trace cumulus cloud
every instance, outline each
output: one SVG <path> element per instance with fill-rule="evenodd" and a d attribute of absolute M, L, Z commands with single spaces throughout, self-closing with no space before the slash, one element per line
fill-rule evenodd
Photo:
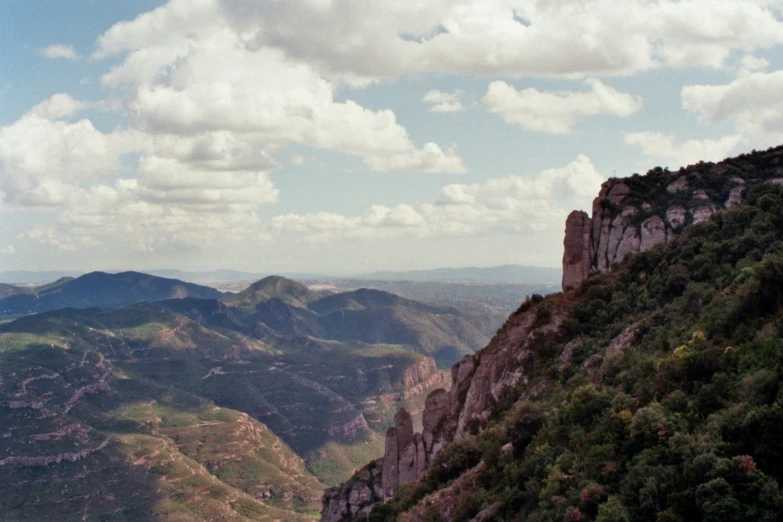
<path fill-rule="evenodd" d="M 681 92 L 682 107 L 697 116 L 704 125 L 718 125 L 729 122 L 734 124 L 735 132 L 717 139 L 691 140 L 678 144 L 672 136 L 654 132 L 629 133 L 625 137 L 625 143 L 640 146 L 645 155 L 669 160 L 679 164 L 687 164 L 700 160 L 715 161 L 753 149 L 765 149 L 783 142 L 783 100 L 778 94 L 783 91 L 783 71 L 742 73 L 730 83 L 721 85 L 686 85 Z"/>
<path fill-rule="evenodd" d="M 443 187 L 440 196 L 436 201 L 415 207 L 404 203 L 394 206 L 372 205 L 361 216 L 348 216 L 327 212 L 279 215 L 271 220 L 270 229 L 273 233 L 290 233 L 301 234 L 310 241 L 324 241 L 337 238 L 374 239 L 403 236 L 410 237 L 467 236 L 481 234 L 522 234 L 533 231 L 560 230 L 563 221 L 572 208 L 588 208 L 603 179 L 587 156 L 581 155 L 564 167 L 546 170 L 533 176 L 511 176 L 473 184 L 453 184 Z"/>
<path fill-rule="evenodd" d="M 28 115 L 37 116 L 44 119 L 50 120 L 54 120 L 69 116 L 89 106 L 90 104 L 77 100 L 67 93 L 58 93 L 34 106 L 28 113 Z"/>
<path fill-rule="evenodd" d="M 0 249 L 0 254 L 2 254 L 11 255 L 16 254 L 16 248 L 12 245 L 6 245 L 5 247 L 1 248 Z"/>
<path fill-rule="evenodd" d="M 464 110 L 460 98 L 461 93 L 458 91 L 452 93 L 448 93 L 437 90 L 430 90 L 423 96 L 423 101 L 431 105 L 430 110 L 434 112 L 458 112 Z"/>
<path fill-rule="evenodd" d="M 591 89 L 586 92 L 543 92 L 533 88 L 518 90 L 503 81 L 494 81 L 490 84 L 487 92 L 481 100 L 481 104 L 487 111 L 500 115 L 507 123 L 516 125 L 523 129 L 554 134 L 569 134 L 573 126 L 583 117 L 599 115 L 611 115 L 621 117 L 627 117 L 640 109 L 642 104 L 640 99 L 629 94 L 619 92 L 596 79 L 590 79 L 585 82 Z"/>
<path fill-rule="evenodd" d="M 106 134 L 96 129 L 89 120 L 83 119 L 75 122 L 53 121 L 51 117 L 67 114 L 75 110 L 72 98 L 66 96 L 61 98 L 55 97 L 41 104 L 11 125 L 0 128 L 0 189 L 5 195 L 4 205 L 9 206 L 30 207 L 63 205 L 68 202 L 69 194 L 81 183 L 111 179 L 116 176 L 123 156 L 145 147 L 144 137 L 133 131 L 118 131 Z"/>
<path fill-rule="evenodd" d="M 653 132 L 637 132 L 624 135 L 624 141 L 627 145 L 638 146 L 646 156 L 667 162 L 667 166 L 674 168 L 691 164 L 700 161 L 719 161 L 729 156 L 742 144 L 739 136 L 727 136 L 717 140 L 707 139 L 700 140 L 696 139 L 688 140 L 682 143 L 678 143 L 675 137 L 668 134 Z"/>
<path fill-rule="evenodd" d="M 223 131 L 233 133 L 276 150 L 291 142 L 360 156 L 368 166 L 385 170 L 461 172 L 465 169 L 460 160 L 433 143 L 417 148 L 391 110 L 370 110 L 351 100 L 335 101 L 335 85 L 307 64 L 290 60 L 284 51 L 268 47 L 255 47 L 247 34 L 227 25 L 225 14 L 215 2 L 184 2 L 176 0 L 133 21 L 115 25 L 100 38 L 96 58 L 127 52 L 123 62 L 101 78 L 104 85 L 131 88 L 128 108 L 132 124 L 148 133 L 187 135 Z"/>
<path fill-rule="evenodd" d="M 53 59 L 62 58 L 72 60 L 77 60 L 79 57 L 72 45 L 56 44 L 41 49 L 40 52 L 45 57 Z"/>
<path fill-rule="evenodd" d="M 693 66 L 722 67 L 733 52 L 767 48 L 783 40 L 783 25 L 778 15 L 779 3 L 753 0 L 609 0 L 553 2 L 549 0 L 499 0 L 495 2 L 443 0 L 424 2 L 347 0 L 327 3 L 298 0 L 283 3 L 246 0 L 222 0 L 219 5 L 237 29 L 249 35 L 254 46 L 272 46 L 284 50 L 289 56 L 318 65 L 320 71 L 350 78 L 380 78 L 421 71 L 455 74 L 527 76 L 531 75 L 586 76 L 622 74 L 664 66 L 676 67 Z"/>

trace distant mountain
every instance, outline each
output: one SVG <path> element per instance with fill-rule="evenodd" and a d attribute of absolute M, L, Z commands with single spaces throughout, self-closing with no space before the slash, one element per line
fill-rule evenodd
<path fill-rule="evenodd" d="M 336 294 L 312 291 L 300 283 L 278 276 L 271 276 L 258 281 L 240 293 L 225 296 L 222 300 L 229 310 L 209 312 L 200 316 L 217 317 L 227 324 L 233 321 L 241 322 L 258 335 L 259 327 L 270 334 L 286 336 L 303 336 L 343 342 L 356 341 L 373 344 L 387 344 L 404 345 L 416 352 L 433 356 L 440 367 L 447 367 L 465 355 L 484 345 L 498 326 L 488 314 L 463 311 L 449 306 L 433 306 L 410 300 L 379 290 L 363 289 Z M 226 314 L 233 309 L 231 317 Z"/>
<path fill-rule="evenodd" d="M 325 294 L 313 291 L 306 286 L 298 282 L 279 276 L 269 276 L 254 283 L 244 290 L 238 293 L 225 296 L 222 301 L 231 306 L 244 307 L 253 307 L 270 299 L 277 298 L 297 306 L 305 306 L 309 302 L 321 297 Z"/>
<path fill-rule="evenodd" d="M 432 358 L 415 353 L 407 347 L 282 336 L 260 327 L 256 333 L 238 320 L 240 310 L 213 299 L 184 299 L 139 303 L 120 309 L 65 309 L 24 317 L 0 326 L 0 481 L 7 489 L 0 501 L 1 520 L 42 520 L 55 511 L 59 520 L 280 520 L 302 522 L 315 520 L 323 487 L 338 483 L 362 462 L 383 453 L 383 436 L 396 406 L 421 409 L 426 393 L 447 383 L 446 373 L 438 371 Z"/>
<path fill-rule="evenodd" d="M 167 279 L 136 272 L 125 272 L 117 274 L 110 274 L 102 272 L 93 272 L 74 279 L 63 278 L 53 283 L 32 289 L 29 293 L 12 295 L 0 300 L 0 317 L 11 317 L 65 308 L 120 307 L 143 301 L 156 301 L 175 298 L 193 297 L 210 299 L 222 297 L 222 293 L 214 289 L 173 279 Z"/>
<path fill-rule="evenodd" d="M 499 283 L 514 284 L 547 283 L 557 283 L 561 277 L 561 268 L 555 268 L 517 265 L 501 265 L 503 266 L 488 267 L 441 268 L 426 270 L 400 271 L 382 271 L 358 276 L 354 279 L 361 279 L 385 281 L 455 282 Z"/>
<path fill-rule="evenodd" d="M 23 287 L 2 283 L 0 283 L 0 299 L 14 295 L 29 293 L 33 290 L 33 288 L 27 287 Z"/>

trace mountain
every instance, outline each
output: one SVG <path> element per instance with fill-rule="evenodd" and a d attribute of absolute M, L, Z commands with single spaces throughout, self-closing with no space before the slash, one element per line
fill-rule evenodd
<path fill-rule="evenodd" d="M 418 410 L 428 390 L 444 385 L 445 375 L 438 371 L 433 360 L 400 346 L 319 340 L 299 336 L 287 337 L 264 331 L 261 340 L 240 320 L 236 310 L 215 299 L 186 298 L 155 302 L 144 302 L 117 309 L 64 309 L 28 316 L 0 326 L 0 438 L 0 481 L 10 489 L 0 500 L 0 512 L 10 520 L 38 520 L 55 511 L 60 519 L 189 520 L 313 520 L 324 487 L 343 479 L 364 460 L 382 453 L 382 434 L 397 406 Z"/>
<path fill-rule="evenodd" d="M 450 282 L 498 283 L 509 284 L 538 284 L 555 282 L 559 280 L 561 276 L 560 268 L 556 268 L 516 265 L 504 265 L 493 267 L 477 267 L 443 268 L 424 270 L 400 271 L 381 271 L 354 277 L 360 279 L 383 281 Z"/>
<path fill-rule="evenodd" d="M 307 303 L 321 297 L 323 293 L 311 291 L 307 286 L 292 280 L 279 276 L 269 276 L 253 283 L 244 290 L 235 294 L 228 295 L 222 299 L 227 305 L 246 308 L 253 307 L 272 298 L 276 298 L 296 306 L 306 307 Z"/>
<path fill-rule="evenodd" d="M 408 412 L 400 409 L 387 433 L 384 458 L 371 462 L 340 487 L 325 491 L 321 521 L 513 521 L 736 521 L 777 520 L 782 506 L 783 456 L 778 436 L 783 428 L 783 338 L 783 146 L 715 163 L 699 163 L 672 173 L 657 168 L 642 176 L 606 182 L 595 202 L 588 227 L 581 217 L 566 224 L 564 266 L 577 269 L 564 281 L 565 291 L 544 297 L 535 295 L 522 304 L 485 348 L 453 365 L 451 387 L 434 391 L 426 399 L 421 431 L 416 434 Z M 675 226 L 660 215 L 676 204 L 682 207 L 686 219 Z"/>
<path fill-rule="evenodd" d="M 421 413 L 427 392 L 444 385 L 448 375 L 437 367 L 436 360 L 452 361 L 482 345 L 496 326 L 488 316 L 455 308 L 425 305 L 383 292 L 367 289 L 337 294 L 311 291 L 296 281 L 271 276 L 249 286 L 246 291 L 220 299 L 188 297 L 139 302 L 123 307 L 82 309 L 73 307 L 27 315 L 0 325 L 0 434 L 8 443 L 0 446 L 0 480 L 14 491 L 0 500 L 0 512 L 11 519 L 39 519 L 56 508 L 64 519 L 129 519 L 311 520 L 317 516 L 322 488 L 342 482 L 362 463 L 383 454 L 383 434 L 398 407 Z M 118 289 L 135 298 L 142 292 L 162 298 L 160 278 L 141 274 L 99 275 L 100 287 Z M 96 296 L 77 289 L 96 286 L 93 274 L 72 280 L 67 278 L 35 290 L 40 301 L 51 295 Z M 78 484 L 65 486 L 75 476 Z"/>
<path fill-rule="evenodd" d="M 28 287 L 24 287 L 18 286 L 2 283 L 0 283 L 0 299 L 11 296 L 15 295 L 28 293 L 32 291 L 32 289 Z"/>
<path fill-rule="evenodd" d="M 399 297 L 383 291 L 365 289 L 324 296 L 324 292 L 312 292 L 303 285 L 281 277 L 269 277 L 255 283 L 243 292 L 222 298 L 225 304 L 234 307 L 244 323 L 255 330 L 258 336 L 261 330 L 270 329 L 275 335 L 302 336 L 341 342 L 360 342 L 370 344 L 389 344 L 405 346 L 410 350 L 434 357 L 439 366 L 446 368 L 465 354 L 470 353 L 487 342 L 498 325 L 489 314 L 463 311 L 453 307 L 427 305 Z"/>
<path fill-rule="evenodd" d="M 13 295 L 0 300 L 0 317 L 11 317 L 54 310 L 64 308 L 120 307 L 139 302 L 188 297 L 209 298 L 219 298 L 223 294 L 214 289 L 177 280 L 161 278 L 136 272 L 125 272 L 117 274 L 110 274 L 102 272 L 93 272 L 74 279 L 70 278 L 62 278 L 54 283 L 35 288 L 28 293 Z"/>

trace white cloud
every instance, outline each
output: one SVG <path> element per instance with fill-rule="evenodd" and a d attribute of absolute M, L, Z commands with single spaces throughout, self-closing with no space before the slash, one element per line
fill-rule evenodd
<path fill-rule="evenodd" d="M 758 57 L 751 55 L 744 55 L 740 61 L 741 71 L 746 72 L 750 72 L 757 71 L 765 69 L 769 66 L 769 61 L 763 58 Z"/>
<path fill-rule="evenodd" d="M 8 245 L 0 249 L 0 254 L 12 255 L 17 253 L 16 248 L 12 245 Z"/>
<path fill-rule="evenodd" d="M 697 114 L 703 123 L 715 124 L 736 118 L 745 120 L 752 119 L 762 124 L 770 120 L 779 120 L 783 106 L 783 99 L 780 95 L 783 90 L 783 69 L 772 73 L 758 72 L 742 76 L 725 85 L 692 85 L 684 87 L 681 94 L 683 108 Z"/>
<path fill-rule="evenodd" d="M 588 208 L 603 179 L 586 156 L 581 155 L 564 167 L 546 170 L 534 176 L 511 176 L 473 184 L 452 184 L 444 187 L 438 200 L 415 208 L 407 204 L 393 206 L 373 205 L 360 216 L 348 216 L 327 212 L 281 215 L 272 219 L 270 229 L 274 234 L 288 233 L 301 234 L 310 241 L 325 241 L 338 238 L 361 239 L 379 239 L 393 237 L 411 237 L 464 236 L 494 234 L 523 234 L 534 231 L 549 230 L 560 232 L 564 219 L 572 208 Z"/>
<path fill-rule="evenodd" d="M 393 77 L 402 74 L 425 71 L 454 74 L 526 76 L 530 75 L 585 76 L 626 74 L 663 66 L 672 67 L 696 66 L 721 67 L 733 52 L 767 48 L 783 40 L 783 27 L 779 15 L 780 3 L 750 0 L 574 0 L 554 2 L 550 0 L 500 0 L 489 2 L 481 0 L 438 0 L 427 2 L 345 0 L 328 3 L 298 0 L 281 3 L 246 0 L 224 0 L 219 3 L 237 30 L 246 33 L 256 47 L 273 46 L 284 50 L 290 56 L 317 66 L 320 71 L 349 79 Z"/>
<path fill-rule="evenodd" d="M 292 142 L 359 156 L 372 168 L 451 172 L 461 172 L 465 167 L 448 153 L 437 152 L 429 143 L 420 149 L 413 144 L 405 128 L 397 123 L 395 114 L 389 110 L 371 111 L 350 100 L 335 102 L 335 86 L 306 64 L 290 61 L 282 51 L 270 48 L 255 48 L 247 42 L 247 36 L 227 27 L 222 13 L 214 3 L 202 2 L 186 10 L 182 2 L 175 1 L 162 8 L 128 23 L 118 24 L 101 37 L 97 57 L 127 51 L 125 61 L 102 77 L 103 84 L 114 86 L 128 85 L 132 90 L 128 106 L 132 124 L 149 133 L 186 135 L 223 131 L 243 136 L 270 149 L 278 149 Z M 164 32 L 160 28 L 161 19 L 169 25 Z"/>
<path fill-rule="evenodd" d="M 643 153 L 649 157 L 668 162 L 667 167 L 676 168 L 700 161 L 719 161 L 731 155 L 740 145 L 741 141 L 739 136 L 727 136 L 717 140 L 706 139 L 702 140 L 692 139 L 678 145 L 674 136 L 655 132 L 639 132 L 635 133 L 627 133 L 624 138 L 625 144 L 641 147 Z"/>
<path fill-rule="evenodd" d="M 530 88 L 519 91 L 503 81 L 493 81 L 481 101 L 482 106 L 488 111 L 500 115 L 507 123 L 519 126 L 523 129 L 555 134 L 569 134 L 573 126 L 583 117 L 606 114 L 621 117 L 627 117 L 640 109 L 642 104 L 641 99 L 626 93 L 621 93 L 596 79 L 590 79 L 585 82 L 591 89 L 586 92 L 543 92 Z"/>
<path fill-rule="evenodd" d="M 733 82 L 722 85 L 686 85 L 681 92 L 682 105 L 684 109 L 697 115 L 700 122 L 706 125 L 718 125 L 728 122 L 734 123 L 735 132 L 717 139 L 689 140 L 680 144 L 671 136 L 655 132 L 628 133 L 625 137 L 625 143 L 640 146 L 644 154 L 653 158 L 665 159 L 678 164 L 689 164 L 698 160 L 715 161 L 753 149 L 765 149 L 783 142 L 783 98 L 779 97 L 783 89 L 783 70 L 768 73 L 743 71 Z"/>
<path fill-rule="evenodd" d="M 462 173 L 467 171 L 461 159 L 456 153 L 456 146 L 444 151 L 435 143 L 429 142 L 420 149 L 414 149 L 403 152 L 384 155 L 378 155 L 365 158 L 365 162 L 374 169 L 380 171 L 390 171 L 399 170 L 421 172 L 439 172 Z"/>
<path fill-rule="evenodd" d="M 66 114 L 75 109 L 70 97 L 60 98 L 54 97 L 10 125 L 0 128 L 0 191 L 5 194 L 4 205 L 21 207 L 54 206 L 66 204 L 70 194 L 79 184 L 111 179 L 117 174 L 122 156 L 145 148 L 144 136 L 132 131 L 121 131 L 105 134 L 97 130 L 90 121 L 85 119 L 70 123 L 47 119 L 38 114 L 50 117 Z"/>
<path fill-rule="evenodd" d="M 448 93 L 437 90 L 430 90 L 423 96 L 423 101 L 431 104 L 430 110 L 434 112 L 458 112 L 464 110 L 460 98 L 461 93 L 458 91 L 452 93 Z"/>
<path fill-rule="evenodd" d="M 44 56 L 51 59 L 64 58 L 64 59 L 77 60 L 79 57 L 71 45 L 56 44 L 47 47 L 40 50 L 40 53 Z"/>
<path fill-rule="evenodd" d="M 27 114 L 50 120 L 54 120 L 73 115 L 76 112 L 89 106 L 89 104 L 75 99 L 70 95 L 66 93 L 58 93 L 38 104 L 31 109 Z"/>

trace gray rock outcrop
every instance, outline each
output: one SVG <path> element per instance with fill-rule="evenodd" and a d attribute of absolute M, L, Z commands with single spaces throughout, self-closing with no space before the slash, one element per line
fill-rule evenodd
<path fill-rule="evenodd" d="M 629 254 L 647 251 L 657 245 L 667 243 L 675 238 L 686 224 L 705 221 L 722 208 L 729 208 L 741 202 L 746 180 L 735 173 L 738 169 L 724 163 L 715 165 L 702 163 L 674 174 L 659 168 L 653 172 L 659 181 L 652 183 L 647 178 L 644 185 L 637 182 L 642 178 L 635 176 L 625 180 L 611 179 L 603 184 L 597 198 L 593 201 L 591 218 L 584 211 L 574 211 L 567 217 L 565 230 L 562 289 L 576 285 L 588 277 L 590 273 L 606 271 L 615 263 L 619 263 Z M 731 185 L 726 200 L 721 198 L 721 185 Z M 679 202 L 661 208 L 661 200 L 675 199 Z M 658 201 L 657 206 L 649 202 Z"/>
<path fill-rule="evenodd" d="M 587 213 L 580 211 L 574 211 L 567 217 L 566 224 L 564 246 L 562 287 L 566 288 L 583 280 L 587 277 L 590 267 L 590 241 L 591 221 Z"/>

